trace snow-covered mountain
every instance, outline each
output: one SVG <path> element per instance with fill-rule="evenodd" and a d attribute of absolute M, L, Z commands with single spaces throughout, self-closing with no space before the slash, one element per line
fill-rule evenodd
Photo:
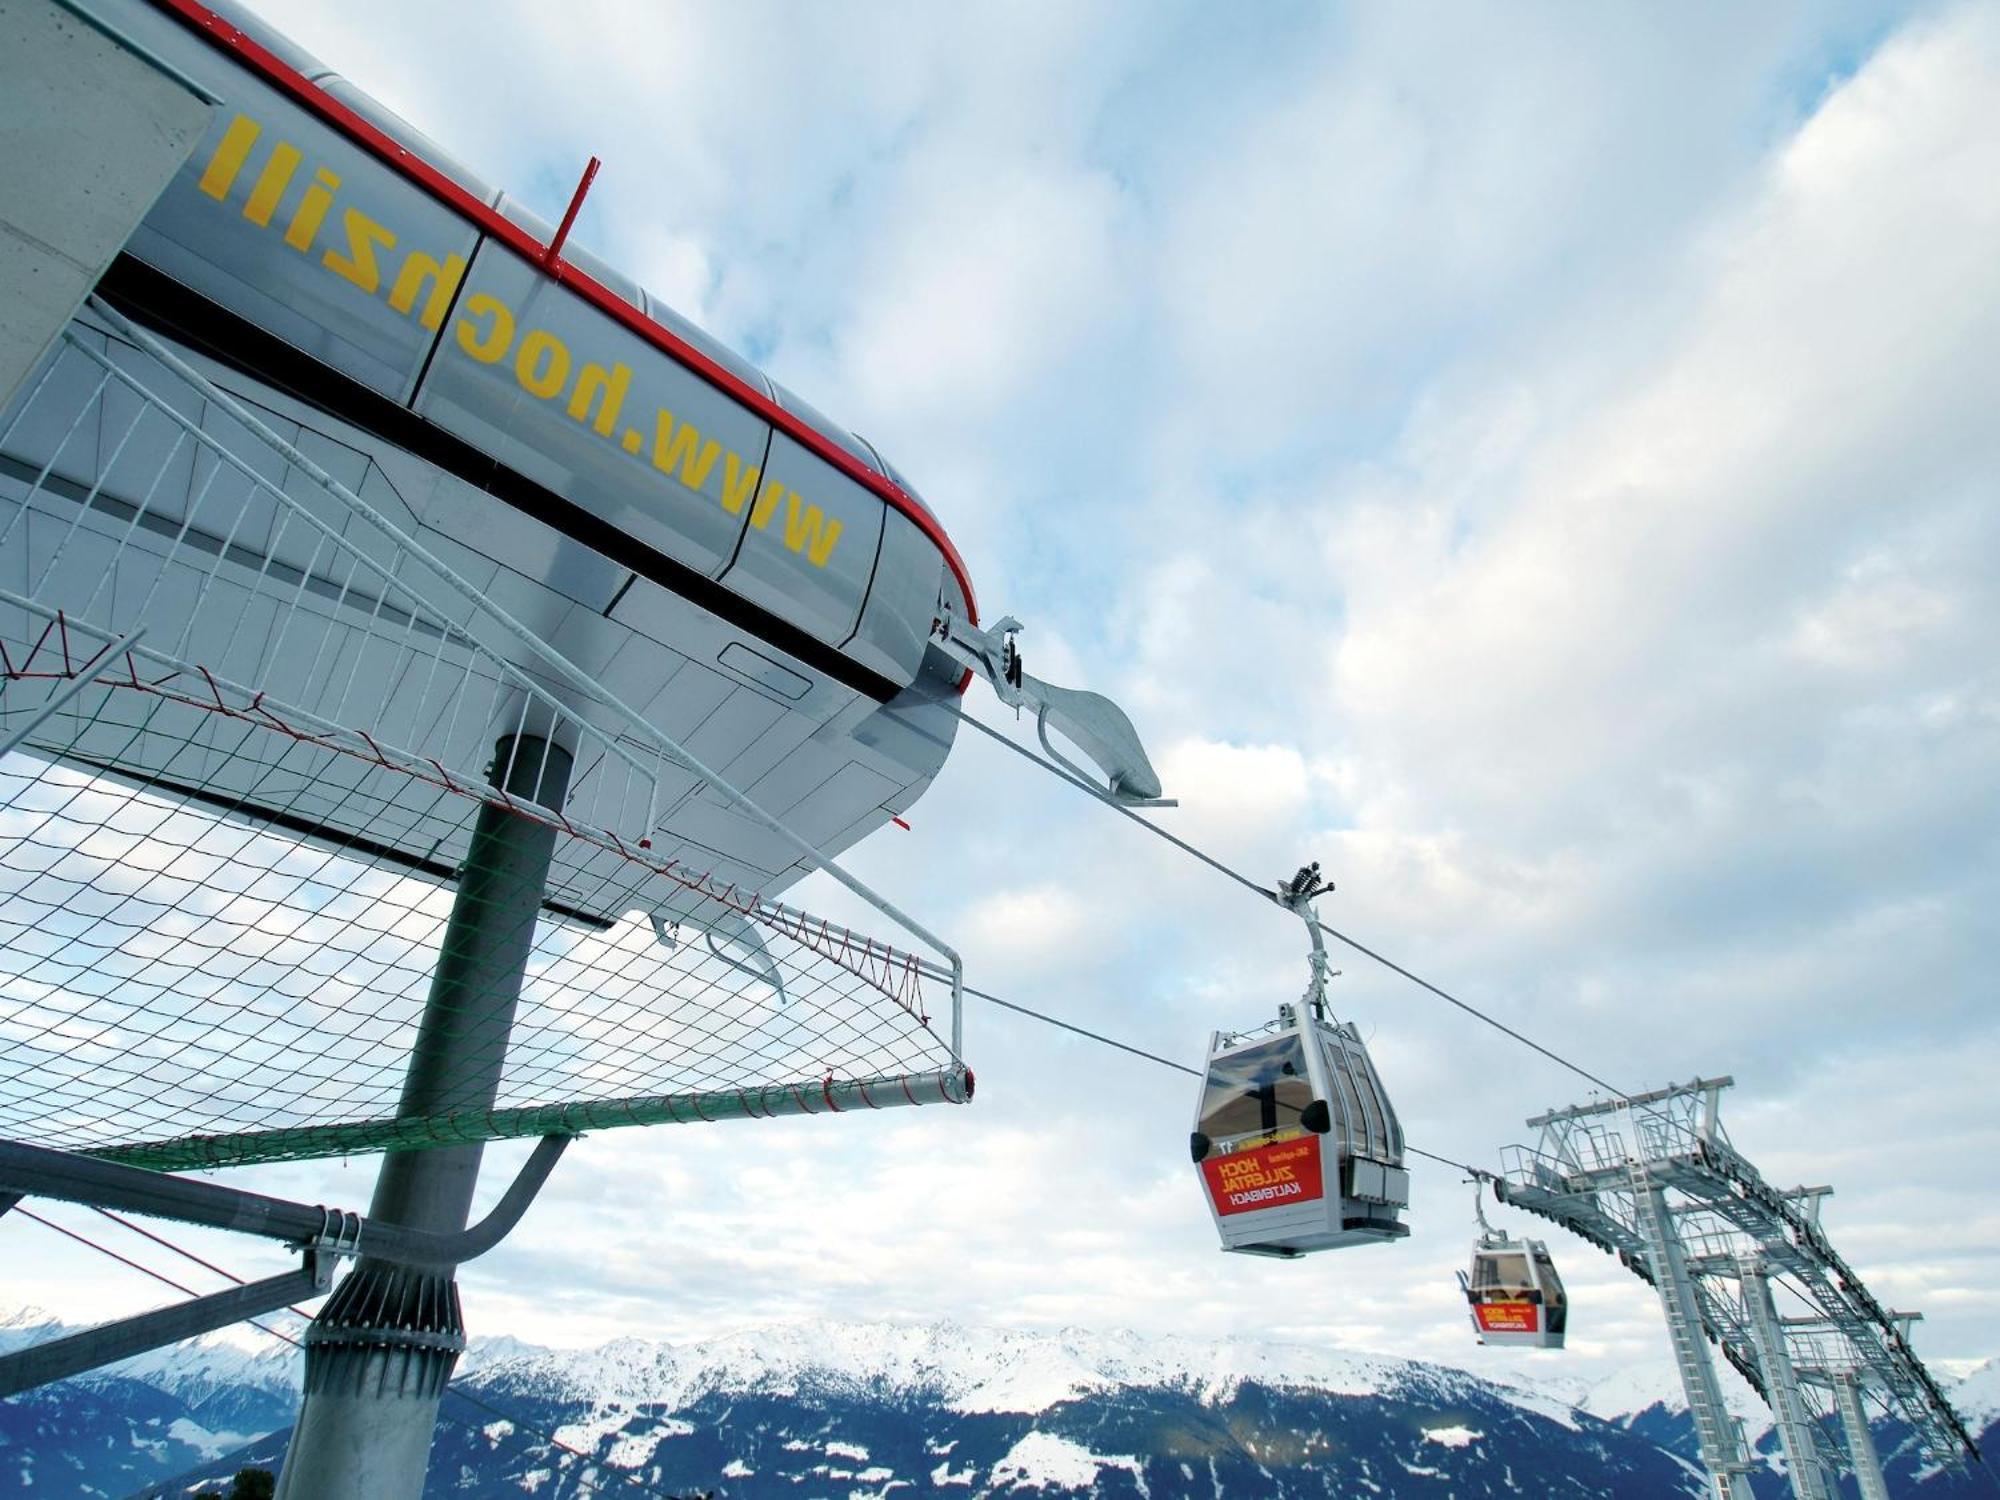
<path fill-rule="evenodd" d="M 583 1399 L 682 1406 L 712 1394 L 757 1393 L 786 1396 L 804 1389 L 868 1391 L 888 1388 L 924 1394 L 945 1410 L 964 1413 L 1034 1413 L 1092 1394 L 1136 1386 L 1183 1388 L 1209 1404 L 1229 1399 L 1246 1383 L 1360 1397 L 1395 1389 L 1421 1368 L 1441 1377 L 1455 1373 L 1386 1357 L 1240 1340 L 1216 1342 L 1067 1329 L 1054 1334 L 970 1328 L 954 1323 L 899 1325 L 821 1322 L 746 1331 L 686 1346 L 623 1338 L 586 1353 L 523 1349 L 504 1361 L 483 1360 L 492 1378 L 524 1379 L 542 1389 Z"/>
<path fill-rule="evenodd" d="M 1680 1372 L 1670 1356 L 1663 1355 L 1654 1360 L 1637 1363 L 1592 1380 L 1542 1382 L 1555 1395 L 1568 1395 L 1575 1409 L 1609 1422 L 1694 1462 L 1699 1453 Z M 1777 1449 L 1771 1414 L 1764 1402 L 1733 1368 L 1719 1359 L 1715 1366 L 1727 1410 L 1740 1422 L 1744 1436 L 1754 1450 L 1773 1454 Z"/>
<path fill-rule="evenodd" d="M 121 1496 L 155 1480 L 214 1461 L 292 1420 L 298 1399 L 294 1350 L 246 1326 L 134 1359 L 105 1372 L 0 1402 L 0 1495 Z M 36 1308 L 0 1314 L 0 1353 L 64 1332 L 64 1325 Z"/>
<path fill-rule="evenodd" d="M 1225 1497 L 1371 1495 L 1679 1497 L 1703 1492 L 1689 1464 L 1685 1411 L 1670 1364 L 1597 1382 L 1504 1383 L 1417 1361 L 1244 1340 L 1204 1341 L 1070 1330 L 1044 1335 L 941 1324 L 901 1326 L 816 1322 L 676 1346 L 627 1338 L 590 1350 L 553 1352 L 506 1339 L 475 1340 L 444 1410 L 428 1495 L 566 1500 L 618 1467 L 669 1494 L 752 1497 L 1061 1496 Z M 211 1337 L 0 1405 L 0 1490 L 53 1497 L 185 1494 L 250 1462 L 275 1466 L 296 1399 L 297 1352 L 248 1329 Z M 1988 1424 L 2000 1399 L 2000 1376 L 1990 1364 L 1964 1383 L 1965 1406 Z M 0 1348 L 54 1331 L 30 1313 L 0 1319 Z M 1765 1414 L 1743 1391 L 1754 1433 Z"/>
<path fill-rule="evenodd" d="M 1974 1431 L 1982 1431 L 2000 1422 L 2000 1359 L 1988 1361 L 1967 1375 L 1950 1393 L 1955 1407 Z"/>

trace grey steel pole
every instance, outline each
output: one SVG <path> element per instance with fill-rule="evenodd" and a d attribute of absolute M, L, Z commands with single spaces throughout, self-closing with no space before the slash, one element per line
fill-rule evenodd
<path fill-rule="evenodd" d="M 1663 1189 L 1654 1182 L 1643 1164 L 1632 1164 L 1634 1222 L 1647 1247 L 1670 1338 L 1714 1500 L 1744 1500 L 1751 1495 L 1740 1433 L 1724 1402 L 1707 1348 L 1692 1278 Z"/>
<path fill-rule="evenodd" d="M 363 1258 L 323 1306 L 306 1333 L 304 1399 L 278 1485 L 279 1500 L 420 1500 L 439 1402 L 465 1342 L 454 1265 L 404 1265 Z M 399 1116 L 416 1117 L 483 1112 L 493 1107 L 557 835 L 552 827 L 489 803 L 479 809 L 400 1100 Z M 439 1233 L 455 1233 L 467 1225 L 483 1144 L 388 1152 L 377 1181 L 369 1217 Z M 560 808 L 572 769 L 569 752 L 540 737 L 509 734 L 497 744 L 492 780 L 512 796 Z"/>
<path fill-rule="evenodd" d="M 1858 1373 L 1850 1372 L 1841 1376 L 1835 1388 L 1836 1402 L 1843 1421 L 1851 1465 L 1862 1500 L 1889 1500 L 1889 1492 L 1869 1423 Z"/>
<path fill-rule="evenodd" d="M 1765 1379 L 1766 1395 L 1777 1426 L 1795 1500 L 1829 1500 L 1829 1491 L 1821 1464 L 1813 1416 L 1806 1403 L 1785 1342 L 1784 1333 L 1770 1288 L 1768 1272 L 1760 1258 L 1746 1258 L 1738 1262 L 1741 1302 Z"/>

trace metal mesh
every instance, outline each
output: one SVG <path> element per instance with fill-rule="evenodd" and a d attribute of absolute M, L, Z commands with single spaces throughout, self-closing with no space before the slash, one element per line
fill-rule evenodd
<path fill-rule="evenodd" d="M 295 1158 L 571 1129 L 964 1099 L 970 1079 L 925 1015 L 917 958 L 719 882 L 694 847 L 652 848 L 665 808 L 698 796 L 730 807 L 727 788 L 404 539 L 365 503 L 181 369 L 169 384 L 145 351 L 75 328 L 0 430 L 0 745 L 20 742 L 0 763 L 0 1134 L 166 1168 Z M 406 1118 L 399 1107 L 403 1076 L 482 804 L 544 827 L 555 847 L 497 1101 Z M 496 790 L 498 745 L 560 743 L 576 769 L 559 809 Z"/>

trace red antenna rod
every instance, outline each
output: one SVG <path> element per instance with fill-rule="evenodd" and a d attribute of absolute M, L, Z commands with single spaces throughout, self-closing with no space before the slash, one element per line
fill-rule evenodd
<path fill-rule="evenodd" d="M 547 245 L 543 255 L 543 268 L 552 274 L 559 275 L 560 265 L 560 254 L 593 180 L 601 164 L 599 158 L 592 156 L 584 170 L 566 211 L 554 236 Z"/>

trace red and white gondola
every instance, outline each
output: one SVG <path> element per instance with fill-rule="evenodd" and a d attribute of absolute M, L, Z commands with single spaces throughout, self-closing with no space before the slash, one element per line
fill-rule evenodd
<path fill-rule="evenodd" d="M 1476 1203 L 1481 1232 L 1473 1250 L 1470 1270 L 1459 1275 L 1478 1342 L 1486 1345 L 1555 1349 L 1563 1348 L 1567 1317 L 1567 1295 L 1544 1241 L 1514 1238 L 1491 1227 Z"/>
<path fill-rule="evenodd" d="M 1277 1019 L 1251 1032 L 1213 1034 L 1190 1145 L 1224 1250 L 1289 1258 L 1314 1251 L 1398 1239 L 1409 1234 L 1398 1215 L 1409 1199 L 1402 1130 L 1356 1026 L 1333 1019 L 1325 1005 L 1326 957 L 1308 902 L 1323 889 L 1313 864 L 1280 889 L 1278 900 L 1306 920 L 1312 939 L 1312 981 L 1301 1003 L 1280 1005 Z"/>

